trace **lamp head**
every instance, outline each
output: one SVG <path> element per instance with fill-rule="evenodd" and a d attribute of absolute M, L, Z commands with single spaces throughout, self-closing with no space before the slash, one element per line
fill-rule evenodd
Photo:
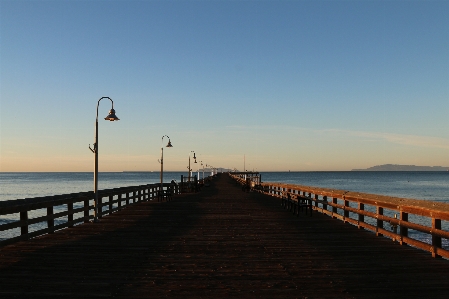
<path fill-rule="evenodd" d="M 169 141 L 167 145 L 165 146 L 168 147 L 173 147 L 171 143 L 170 138 Z"/>
<path fill-rule="evenodd" d="M 112 109 L 110 109 L 109 114 L 106 118 L 105 116 L 105 120 L 113 121 L 117 121 L 120 119 L 115 115 L 115 111 L 112 107 Z"/>

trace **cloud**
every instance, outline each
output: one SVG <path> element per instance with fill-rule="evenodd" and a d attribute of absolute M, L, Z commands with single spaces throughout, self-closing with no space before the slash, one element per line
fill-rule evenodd
<path fill-rule="evenodd" d="M 355 131 L 335 129 L 323 130 L 326 132 L 337 132 L 342 133 L 353 136 L 368 138 L 378 140 L 384 140 L 391 143 L 404 145 L 411 146 L 416 146 L 421 147 L 434 148 L 449 149 L 449 139 L 437 137 L 414 135 L 397 134 L 382 132 L 373 132 Z"/>

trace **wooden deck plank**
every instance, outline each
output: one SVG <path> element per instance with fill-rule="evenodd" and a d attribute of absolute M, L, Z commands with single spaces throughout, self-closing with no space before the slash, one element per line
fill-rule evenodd
<path fill-rule="evenodd" d="M 431 258 L 430 254 L 378 237 L 369 232 L 316 213 L 311 217 L 301 214 L 298 218 L 282 208 L 278 199 L 257 193 L 245 193 L 225 175 L 221 175 L 200 193 L 175 196 L 172 202 L 144 202 L 103 218 L 100 223 L 88 223 L 28 241 L 0 248 L 0 298 L 98 298 L 102 297 L 129 298 L 193 297 L 198 298 L 227 297 L 262 298 L 447 298 L 449 291 L 449 261 Z"/>

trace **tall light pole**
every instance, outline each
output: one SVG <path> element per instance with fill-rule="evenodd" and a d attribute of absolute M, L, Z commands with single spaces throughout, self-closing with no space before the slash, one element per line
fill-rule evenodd
<path fill-rule="evenodd" d="M 189 171 L 188 176 L 188 180 L 190 184 L 191 176 L 191 166 L 190 159 L 191 153 L 195 153 L 193 154 L 194 161 L 195 159 L 194 163 L 197 163 L 196 159 L 195 152 L 194 151 L 190 151 L 189 154 L 189 162 L 188 169 Z"/>
<path fill-rule="evenodd" d="M 169 140 L 167 145 L 165 146 L 168 147 L 173 147 L 170 140 L 170 137 L 166 135 L 162 136 L 161 156 L 160 162 L 161 166 L 160 179 L 160 183 L 161 185 L 160 190 L 162 193 L 163 189 L 163 141 L 164 137 L 167 137 Z"/>
<path fill-rule="evenodd" d="M 113 107 L 113 102 L 111 98 L 107 97 L 103 97 L 98 100 L 96 112 L 95 135 L 95 141 L 93 145 L 93 149 L 91 148 L 89 143 L 89 149 L 94 153 L 95 157 L 94 180 L 94 191 L 95 195 L 94 204 L 94 222 L 98 222 L 98 216 L 99 212 L 98 207 L 98 112 L 99 104 L 102 99 L 108 99 L 112 102 L 112 107 L 109 112 L 108 116 L 103 119 L 107 120 L 112 121 L 117 121 L 120 119 L 115 115 L 115 111 Z"/>

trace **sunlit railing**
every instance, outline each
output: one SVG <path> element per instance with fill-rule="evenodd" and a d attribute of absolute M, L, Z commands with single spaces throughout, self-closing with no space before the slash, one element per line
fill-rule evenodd
<path fill-rule="evenodd" d="M 449 204 L 440 202 L 401 198 L 356 192 L 297 185 L 267 182 L 251 186 L 253 190 L 267 194 L 282 199 L 284 206 L 299 213 L 299 207 L 310 205 L 312 210 L 325 214 L 331 217 L 354 225 L 361 229 L 366 229 L 372 231 L 378 236 L 385 236 L 402 245 L 406 244 L 430 252 L 433 257 L 442 257 L 449 258 Z M 230 175 L 242 185 L 249 185 L 243 177 Z"/>

